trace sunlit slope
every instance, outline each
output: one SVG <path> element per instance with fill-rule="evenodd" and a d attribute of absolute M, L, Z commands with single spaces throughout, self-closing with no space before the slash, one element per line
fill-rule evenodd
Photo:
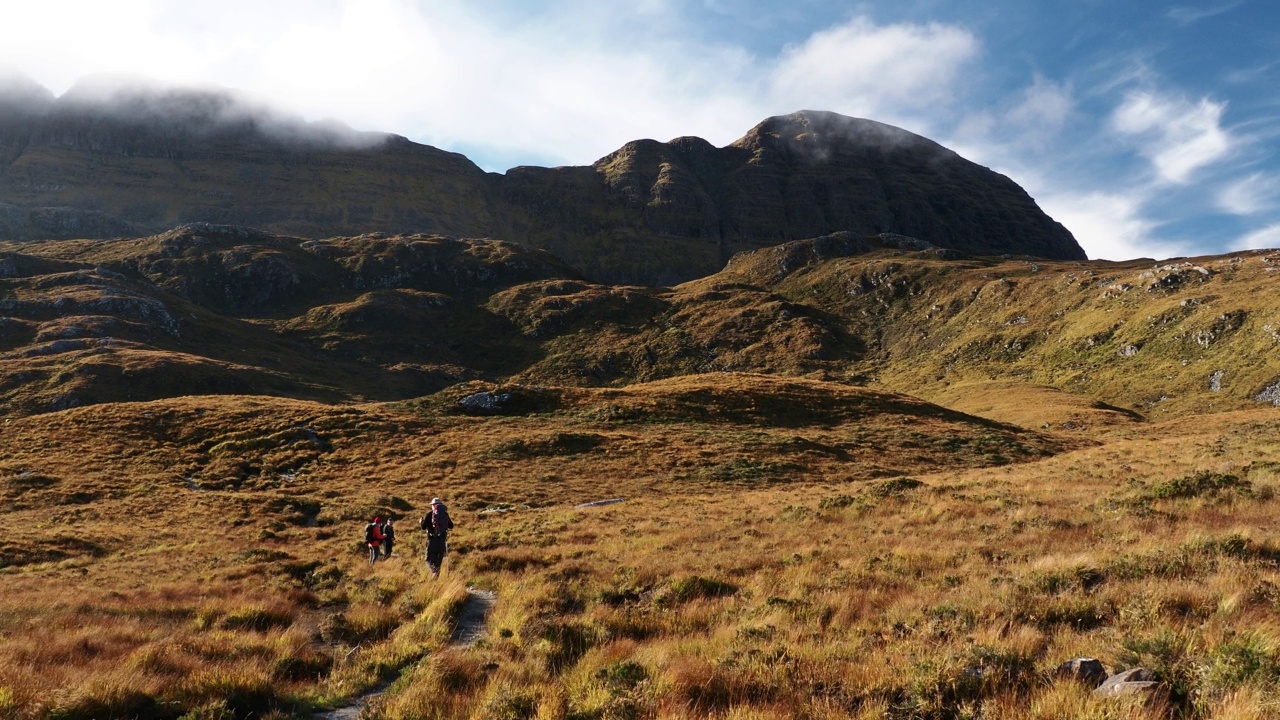
<path fill-rule="evenodd" d="M 866 361 L 850 366 L 887 386 L 927 397 L 941 396 L 948 385 L 999 378 L 1046 385 L 1152 416 L 1246 407 L 1274 400 L 1280 361 L 1280 252 L 1257 251 L 1221 256 L 1158 262 L 1049 262 L 1019 259 L 949 259 L 945 253 L 884 253 L 843 257 L 814 257 L 812 242 L 782 246 L 738 257 L 720 277 L 740 277 L 792 302 L 803 303 L 844 319 L 848 331 L 866 341 Z"/>
<path fill-rule="evenodd" d="M 533 347 L 502 318 L 480 307 L 493 291 L 540 278 L 572 276 L 572 271 L 550 255 L 507 243 L 426 236 L 368 236 L 307 241 L 232 227 L 196 225 L 142 239 L 0 244 L 0 406 L 9 412 L 39 412 L 101 402 L 150 399 L 188 394 L 260 394 L 323 400 L 412 398 L 470 378 L 506 376 L 522 370 Z"/>

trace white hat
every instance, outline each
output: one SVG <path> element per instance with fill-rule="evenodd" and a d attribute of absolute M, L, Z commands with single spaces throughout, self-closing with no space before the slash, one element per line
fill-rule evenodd
<path fill-rule="evenodd" d="M 433 498 L 431 501 L 431 505 L 437 505 L 442 503 L 441 499 L 437 497 L 438 498 Z"/>

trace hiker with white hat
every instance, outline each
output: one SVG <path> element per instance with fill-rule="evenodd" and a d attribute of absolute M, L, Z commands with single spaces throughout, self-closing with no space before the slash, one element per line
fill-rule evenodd
<path fill-rule="evenodd" d="M 420 524 L 421 529 L 427 532 L 426 562 L 434 577 L 438 577 L 442 566 L 447 547 L 447 534 L 454 526 L 444 503 L 438 497 L 431 500 L 431 512 L 424 516 Z"/>

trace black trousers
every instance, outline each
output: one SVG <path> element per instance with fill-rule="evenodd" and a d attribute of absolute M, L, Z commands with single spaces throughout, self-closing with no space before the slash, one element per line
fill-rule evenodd
<path fill-rule="evenodd" d="M 430 535 L 428 539 L 426 553 L 426 561 L 432 572 L 438 572 L 442 566 L 443 560 L 447 547 L 447 541 L 446 536 L 440 535 Z"/>

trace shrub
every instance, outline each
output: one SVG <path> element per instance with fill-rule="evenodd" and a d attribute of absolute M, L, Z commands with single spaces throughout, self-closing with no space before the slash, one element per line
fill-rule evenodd
<path fill-rule="evenodd" d="M 871 489 L 871 494 L 879 498 L 887 498 L 902 495 L 923 486 L 924 483 L 916 479 L 908 477 L 901 477 L 878 483 Z"/>
<path fill-rule="evenodd" d="M 1233 490 L 1242 495 L 1251 495 L 1252 483 L 1232 474 L 1216 473 L 1208 471 L 1202 471 L 1153 486 L 1147 493 L 1150 498 L 1164 499 L 1190 498 L 1217 494 L 1224 491 Z"/>
<path fill-rule="evenodd" d="M 844 494 L 826 497 L 819 501 L 818 509 L 825 510 L 835 510 L 844 508 L 859 503 L 860 499 L 854 496 Z"/>
<path fill-rule="evenodd" d="M 484 701 L 481 716 L 492 720 L 526 720 L 534 717 L 538 706 L 538 698 L 536 694 L 527 689 L 519 689 L 505 684 L 494 686 L 488 694 Z"/>
<path fill-rule="evenodd" d="M 1192 635 L 1164 629 L 1150 636 L 1126 639 L 1122 644 L 1124 650 L 1117 656 L 1122 667 L 1145 667 L 1151 669 L 1159 680 L 1165 683 L 1169 690 L 1169 701 L 1172 706 L 1189 709 L 1193 698 L 1199 673 L 1196 661 L 1198 640 Z"/>
<path fill-rule="evenodd" d="M 1257 633 L 1229 635 L 1210 651 L 1204 681 L 1206 694 L 1215 695 L 1238 688 L 1247 683 L 1258 682 L 1264 685 L 1273 685 L 1280 680 L 1280 655 L 1274 641 Z"/>
<path fill-rule="evenodd" d="M 738 587 L 730 583 L 694 575 L 677 579 L 672 584 L 666 597 L 670 602 L 681 603 L 700 598 L 711 598 L 729 596 L 738 592 Z"/>
<path fill-rule="evenodd" d="M 242 630 L 265 631 L 275 627 L 286 627 L 293 623 L 294 615 L 292 609 L 281 606 L 273 606 L 253 605 L 248 607 L 236 608 L 223 615 L 219 623 L 220 628 L 231 630 Z"/>
<path fill-rule="evenodd" d="M 648 678 L 648 673 L 643 666 L 631 661 L 621 661 L 602 668 L 596 672 L 595 677 L 606 682 L 612 687 L 623 690 L 630 690 L 640 683 Z"/>
<path fill-rule="evenodd" d="M 726 482 L 747 482 L 761 480 L 778 480 L 787 475 L 802 471 L 803 467 L 793 463 L 783 462 L 759 461 L 746 458 L 738 458 L 701 470 L 698 474 L 707 479 Z"/>

